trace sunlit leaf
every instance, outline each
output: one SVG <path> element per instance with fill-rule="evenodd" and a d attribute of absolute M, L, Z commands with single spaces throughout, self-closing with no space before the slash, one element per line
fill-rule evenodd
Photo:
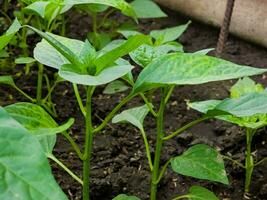
<path fill-rule="evenodd" d="M 114 94 L 116 93 L 125 91 L 129 89 L 129 88 L 124 82 L 119 80 L 116 80 L 112 82 L 107 85 L 103 92 L 105 94 Z"/>
<path fill-rule="evenodd" d="M 207 189 L 203 187 L 199 186 L 192 186 L 189 190 L 189 199 L 192 200 L 219 200 L 219 199 L 214 193 Z"/>
<path fill-rule="evenodd" d="M 221 182 L 219 183 L 229 184 L 225 169 L 223 160 L 219 153 L 214 149 L 209 147 L 209 146 L 203 144 L 199 144 L 192 147 L 191 147 L 181 155 L 174 158 L 171 162 L 172 169 L 177 173 L 180 174 L 187 176 L 190 176 L 195 178 L 208 180 L 212 181 Z"/>
<path fill-rule="evenodd" d="M 0 199 L 10 200 L 21 199 L 34 200 L 38 199 L 53 200 L 67 200 L 66 196 L 59 187 L 51 173 L 51 169 L 40 144 L 32 135 L 17 122 L 8 115 L 3 108 L 0 107 L 0 173 Z"/>

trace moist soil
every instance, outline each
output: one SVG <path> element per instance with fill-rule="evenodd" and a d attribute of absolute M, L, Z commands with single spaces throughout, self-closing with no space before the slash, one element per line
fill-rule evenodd
<path fill-rule="evenodd" d="M 138 196 L 141 200 L 148 200 L 150 188 L 150 174 L 142 138 L 138 130 L 130 125 L 116 125 L 110 123 L 108 127 L 95 136 L 91 168 L 91 200 L 109 200 L 121 193 Z M 231 156 L 235 159 L 244 163 L 244 155 L 246 144 L 244 130 L 231 124 L 216 120 L 211 120 L 202 123 L 185 132 L 180 136 L 165 143 L 162 153 L 161 166 L 171 157 L 180 154 L 192 145 L 202 143 L 212 146 L 220 150 L 222 154 Z M 177 87 L 170 99 L 165 114 L 165 127 L 167 131 L 172 131 L 200 116 L 198 112 L 187 109 L 186 101 L 196 101 L 212 99 L 223 99 L 229 95 L 228 90 L 236 81 L 225 81 L 194 86 Z M 196 179 L 175 174 L 169 167 L 158 188 L 158 200 L 170 200 L 176 196 L 187 192 L 189 187 L 193 185 L 201 185 L 215 192 L 223 200 L 236 200 L 243 199 L 244 177 L 244 170 L 226 161 L 226 168 L 230 182 L 229 186 Z M 58 121 L 63 122 L 71 117 L 75 117 L 75 124 L 71 129 L 71 135 L 82 149 L 84 141 L 84 121 L 74 97 L 71 85 L 66 82 L 59 85 L 54 92 L 53 101 L 56 105 L 58 113 Z M 226 50 L 222 57 L 235 63 L 263 68 L 267 68 L 267 50 L 231 36 L 228 41 Z M 216 46 L 219 31 L 194 21 L 179 41 L 183 44 L 186 52 L 191 52 Z M 102 93 L 103 87 L 96 90 L 93 100 L 94 117 L 92 121 L 97 125 L 127 93 L 122 93 L 110 96 Z M 64 138 L 59 134 L 54 154 L 78 175 L 82 176 L 82 163 Z M 55 164 L 51 162 L 53 172 L 57 181 L 71 200 L 81 200 L 82 192 L 81 186 Z M 259 200 L 267 199 L 267 162 L 255 168 L 252 181 L 250 199 Z M 168 10 L 169 18 L 157 20 L 142 20 L 139 26 L 145 32 L 154 29 L 169 27 L 184 23 L 188 20 Z M 90 26 L 90 19 L 82 15 L 72 14 L 68 36 L 79 38 L 85 38 Z M 253 150 L 257 160 L 267 156 L 266 143 L 267 139 L 266 128 L 258 131 L 253 142 Z M 15 79 L 19 87 L 33 96 L 35 95 L 37 73 L 34 68 L 29 76 L 19 76 Z M 8 87 L 0 86 L 0 105 L 6 105 L 20 101 L 27 100 Z M 152 150 L 152 158 L 154 155 L 155 131 L 155 122 L 152 117 L 148 116 L 145 121 L 145 127 Z M 141 99 L 135 98 L 122 109 L 143 105 Z M 266 75 L 252 77 L 255 80 L 267 86 Z M 157 94 L 153 99 L 155 103 L 159 103 L 159 98 Z M 22 71 L 22 66 L 15 68 L 15 73 Z M 123 21 L 123 17 L 119 16 L 113 18 Z M 53 75 L 51 71 L 46 70 L 46 74 Z M 136 69 L 136 73 L 141 70 Z"/>

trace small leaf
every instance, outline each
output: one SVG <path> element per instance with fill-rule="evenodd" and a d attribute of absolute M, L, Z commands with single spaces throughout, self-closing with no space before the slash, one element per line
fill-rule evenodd
<path fill-rule="evenodd" d="M 130 38 L 119 46 L 108 52 L 102 55 L 95 60 L 95 62 L 94 62 L 97 67 L 97 72 L 100 72 L 105 68 L 111 65 L 118 59 L 126 55 L 137 48 L 143 44 L 148 43 L 150 42 L 150 38 L 148 36 L 142 35 L 137 35 L 130 37 Z"/>
<path fill-rule="evenodd" d="M 32 63 L 36 61 L 34 58 L 28 57 L 19 57 L 21 58 L 17 58 L 15 61 L 16 64 L 28 64 Z"/>
<path fill-rule="evenodd" d="M 29 5 L 23 9 L 24 11 L 29 12 L 29 11 L 34 13 L 38 15 L 43 18 L 45 18 L 45 14 L 46 8 L 50 3 L 49 1 L 37 1 Z"/>
<path fill-rule="evenodd" d="M 138 197 L 125 195 L 126 194 L 121 194 L 116 197 L 111 200 L 140 200 Z"/>
<path fill-rule="evenodd" d="M 137 35 L 140 35 L 141 33 L 137 31 L 133 30 L 122 30 L 124 29 L 116 31 L 121 34 L 126 38 L 128 39 L 129 37 Z"/>
<path fill-rule="evenodd" d="M 115 66 L 107 68 L 101 71 L 98 75 L 94 76 L 86 74 L 81 73 L 75 66 L 68 64 L 66 64 L 61 67 L 59 71 L 59 75 L 66 80 L 76 84 L 87 85 L 94 86 L 98 85 L 102 85 L 113 81 L 125 75 L 133 69 L 133 66 L 129 65 L 119 66 Z"/>
<path fill-rule="evenodd" d="M 0 50 L 2 50 L 12 39 L 16 33 L 20 30 L 21 26 L 21 25 L 17 19 L 17 17 L 9 28 L 4 35 L 0 36 Z"/>
<path fill-rule="evenodd" d="M 225 184 L 229 184 L 227 176 L 225 171 L 224 164 L 223 160 L 219 153 L 215 150 L 206 145 L 200 144 L 189 148 L 188 150 L 181 155 L 174 158 L 171 163 L 172 167 L 172 168 L 176 173 L 181 174 L 186 176 L 190 176 L 195 178 L 202 179 L 219 182 Z"/>
<path fill-rule="evenodd" d="M 103 92 L 105 94 L 114 94 L 116 93 L 125 91 L 129 89 L 130 88 L 126 85 L 125 84 L 124 82 L 119 80 L 116 80 L 112 82 L 107 85 Z"/>
<path fill-rule="evenodd" d="M 167 17 L 167 15 L 162 11 L 158 5 L 151 0 L 134 0 L 131 4 L 136 13 L 138 18 L 156 18 Z"/>
<path fill-rule="evenodd" d="M 9 114 L 30 132 L 34 135 L 37 136 L 43 148 L 46 153 L 52 153 L 56 140 L 56 134 L 64 131 L 68 129 L 74 123 L 73 119 L 71 119 L 65 124 L 61 126 L 58 126 L 58 125 L 48 113 L 41 107 L 37 105 L 30 103 L 17 103 L 5 107 L 5 109 Z"/>
<path fill-rule="evenodd" d="M 197 55 L 195 54 L 200 55 L 206 55 L 215 49 L 213 48 L 209 48 L 207 49 L 199 50 L 199 51 L 192 53 L 194 54 Z"/>
<path fill-rule="evenodd" d="M 9 86 L 15 87 L 16 87 L 16 86 L 12 77 L 13 76 L 0 76 L 0 84 L 11 85 Z"/>
<path fill-rule="evenodd" d="M 189 194 L 187 194 L 191 197 L 188 199 L 193 200 L 219 200 L 219 199 L 214 193 L 207 189 L 203 187 L 199 186 L 192 186 L 189 190 Z"/>
<path fill-rule="evenodd" d="M 193 85 L 211 82 L 216 81 L 226 80 L 264 73 L 267 69 L 261 69 L 238 65 L 224 60 L 208 56 L 202 55 L 198 55 L 182 53 L 172 53 L 158 58 L 151 63 L 140 73 L 138 78 L 134 86 L 134 92 L 138 92 L 167 85 Z"/>
<path fill-rule="evenodd" d="M 239 80 L 238 81 L 234 86 L 232 86 L 230 91 L 231 93 L 231 98 L 238 98 L 246 94 L 251 93 L 258 92 L 262 92 L 264 91 L 264 87 L 260 84 L 256 84 L 253 80 L 247 77 L 244 78 Z"/>
<path fill-rule="evenodd" d="M 10 199 L 14 200 L 17 199 L 34 200 L 38 199 L 55 200 L 67 200 L 66 196 L 56 182 L 51 172 L 51 169 L 40 144 L 32 135 L 17 122 L 8 115 L 3 108 L 0 107 L 0 145 L 1 149 L 0 154 L 0 191 L 0 199 Z"/>
<path fill-rule="evenodd" d="M 170 28 L 168 28 L 161 30 L 155 30 L 151 31 L 150 35 L 155 39 L 156 39 L 157 44 L 165 44 L 167 42 L 175 41 L 177 39 L 183 34 L 190 24 L 192 22 L 190 21 L 186 24 Z"/>
<path fill-rule="evenodd" d="M 149 112 L 147 105 L 146 105 L 138 107 L 134 108 L 133 108 L 126 110 L 121 113 L 117 115 L 112 119 L 112 123 L 130 123 L 135 126 L 141 130 L 143 130 L 143 122 L 145 118 Z"/>

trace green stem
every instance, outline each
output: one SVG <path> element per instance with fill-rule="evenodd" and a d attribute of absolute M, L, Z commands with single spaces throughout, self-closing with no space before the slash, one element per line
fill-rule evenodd
<path fill-rule="evenodd" d="M 78 145 L 77 144 L 73 139 L 67 132 L 64 132 L 62 133 L 63 135 L 69 142 L 77 154 L 80 159 L 83 160 L 84 158 L 83 159 L 83 154 L 82 154 L 80 149 Z"/>
<path fill-rule="evenodd" d="M 97 133 L 103 129 L 107 124 L 115 115 L 120 109 L 123 105 L 124 105 L 130 100 L 134 97 L 136 96 L 136 94 L 132 94 L 132 93 L 130 94 L 123 99 L 121 101 L 106 117 L 103 121 L 98 127 L 93 130 L 93 133 Z"/>
<path fill-rule="evenodd" d="M 188 199 L 193 197 L 195 196 L 189 195 L 184 195 L 176 197 L 173 199 L 171 200 L 178 200 L 187 198 Z M 197 197 L 196 196 L 196 198 L 197 198 Z"/>
<path fill-rule="evenodd" d="M 84 117 L 85 115 L 86 117 L 86 112 L 81 98 L 77 85 L 78 84 L 73 84 L 73 87 L 76 98 L 80 109 Z"/>
<path fill-rule="evenodd" d="M 228 160 L 232 162 L 238 166 L 245 169 L 246 167 L 242 164 L 239 162 L 235 160 L 230 157 L 222 155 L 222 158 Z"/>
<path fill-rule="evenodd" d="M 146 104 L 150 111 L 152 115 L 156 118 L 157 116 L 157 114 L 154 110 L 151 103 L 150 103 L 146 97 L 143 93 L 140 93 L 140 95 Z"/>
<path fill-rule="evenodd" d="M 15 89 L 25 97 L 29 100 L 34 103 L 35 101 L 36 103 L 36 100 L 32 98 L 27 94 L 15 85 L 13 86 L 14 88 Z"/>
<path fill-rule="evenodd" d="M 149 164 L 149 166 L 152 173 L 153 170 L 153 165 L 151 157 L 150 147 L 147 139 L 146 134 L 144 130 L 144 129 L 139 130 L 141 131 L 141 134 L 143 138 L 146 150 L 147 157 Z"/>
<path fill-rule="evenodd" d="M 255 130 L 248 128 L 247 127 L 246 131 L 247 150 L 246 151 L 246 162 L 245 166 L 246 170 L 245 190 L 245 193 L 249 193 L 250 189 L 251 179 L 254 167 L 254 160 L 252 155 L 251 150 L 252 139 L 255 132 Z"/>
<path fill-rule="evenodd" d="M 211 118 L 212 117 L 203 116 L 205 117 L 202 117 L 189 123 L 182 127 L 176 130 L 176 131 L 169 135 L 163 138 L 163 140 L 168 140 L 173 138 L 174 137 L 175 137 L 183 132 L 188 129 L 201 122 Z"/>
<path fill-rule="evenodd" d="M 47 158 L 48 158 L 52 160 L 56 163 L 63 169 L 73 178 L 79 183 L 82 185 L 83 185 L 83 181 L 76 175 L 66 166 L 53 155 L 51 154 L 47 154 Z"/>
<path fill-rule="evenodd" d="M 265 162 L 266 160 L 267 162 L 267 157 L 264 158 L 255 164 L 254 167 L 255 167 Z"/>
<path fill-rule="evenodd" d="M 98 27 L 97 22 L 97 14 L 93 12 L 92 15 L 92 22 L 93 28 L 92 26 L 93 30 L 93 32 L 96 36 Z"/>
<path fill-rule="evenodd" d="M 159 111 L 157 115 L 157 131 L 156 146 L 154 162 L 152 174 L 151 183 L 151 188 L 150 199 L 152 200 L 156 200 L 157 194 L 157 188 L 158 184 L 157 182 L 159 175 L 159 169 L 161 153 L 162 148 L 163 144 L 163 140 L 162 138 L 164 137 L 163 126 L 163 122 L 165 105 L 165 95 L 162 95 L 162 97 Z"/>
<path fill-rule="evenodd" d="M 93 135 L 92 116 L 92 96 L 94 91 L 94 87 L 90 87 L 90 85 L 87 89 L 86 111 L 85 123 L 86 123 L 85 143 L 84 157 L 83 164 L 83 200 L 89 200 L 90 198 L 90 194 L 89 184 L 90 178 L 89 180 L 90 172 L 90 162 L 93 146 Z"/>
<path fill-rule="evenodd" d="M 40 105 L 42 104 L 42 88 L 43 76 L 43 72 L 44 68 L 42 64 L 38 63 L 38 75 L 37 90 L 37 94 L 36 96 L 37 104 Z"/>
<path fill-rule="evenodd" d="M 158 184 L 161 180 L 166 171 L 168 166 L 172 160 L 171 158 L 170 160 L 168 160 L 162 168 L 162 169 L 156 182 Z"/>

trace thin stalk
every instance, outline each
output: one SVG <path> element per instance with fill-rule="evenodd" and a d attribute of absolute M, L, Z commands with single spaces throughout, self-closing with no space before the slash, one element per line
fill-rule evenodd
<path fill-rule="evenodd" d="M 79 147 L 75 141 L 73 139 L 67 132 L 64 132 L 62 133 L 63 135 L 69 142 L 77 154 L 80 159 L 83 160 L 84 160 L 83 155 L 81 152 L 80 148 Z"/>
<path fill-rule="evenodd" d="M 164 142 L 166 140 L 173 139 L 171 138 L 175 137 L 183 132 L 188 129 L 199 123 L 211 118 L 212 117 L 203 116 L 205 117 L 202 117 L 189 123 L 182 127 L 176 130 L 176 131 L 169 135 L 163 138 Z"/>
<path fill-rule="evenodd" d="M 80 109 L 84 117 L 85 115 L 86 117 L 86 112 L 81 98 L 77 85 L 78 84 L 73 84 L 73 87 L 76 98 Z"/>
<path fill-rule="evenodd" d="M 15 89 L 25 97 L 29 100 L 34 103 L 35 102 L 37 101 L 31 97 L 19 88 L 15 85 L 13 86 L 14 88 Z"/>
<path fill-rule="evenodd" d="M 94 87 L 89 87 L 91 86 L 87 87 L 87 91 L 86 110 L 86 115 L 85 120 L 86 126 L 85 141 L 85 145 L 83 165 L 83 200 L 89 200 L 90 198 L 90 190 L 89 186 L 90 178 L 89 180 L 90 172 L 90 162 L 93 146 L 93 135 L 92 116 L 92 96 L 94 91 Z"/>
<path fill-rule="evenodd" d="M 223 155 L 222 158 L 228 160 L 232 162 L 238 166 L 244 169 L 246 168 L 244 165 L 239 162 L 235 160 L 230 157 L 226 156 Z"/>
<path fill-rule="evenodd" d="M 132 94 L 132 93 L 130 94 L 123 99 L 121 101 L 106 117 L 103 121 L 98 127 L 93 130 L 93 133 L 97 133 L 103 129 L 107 124 L 115 115 L 120 109 L 123 105 L 124 105 L 130 100 L 134 97 L 136 96 L 136 94 Z"/>
<path fill-rule="evenodd" d="M 76 175 L 66 166 L 53 155 L 52 154 L 48 154 L 47 157 L 52 160 L 56 163 L 63 169 L 74 179 L 79 183 L 82 185 L 83 185 L 83 181 Z"/>
<path fill-rule="evenodd" d="M 176 197 L 173 199 L 171 200 L 178 200 L 187 198 L 188 199 L 193 197 L 195 196 L 189 195 L 184 195 Z"/>
<path fill-rule="evenodd" d="M 254 167 L 255 167 L 265 162 L 266 160 L 267 162 L 267 157 L 264 158 L 255 164 Z"/>
<path fill-rule="evenodd" d="M 251 149 L 252 139 L 255 132 L 255 130 L 248 128 L 246 130 L 246 140 L 247 144 L 246 155 L 246 162 L 245 166 L 246 170 L 245 189 L 245 193 L 249 193 L 250 189 L 251 179 L 254 167 L 254 161 L 251 151 L 252 153 Z"/>
<path fill-rule="evenodd" d="M 93 32 L 96 36 L 97 35 L 97 31 L 98 27 L 97 22 L 97 14 L 96 13 L 92 13 L 92 20 L 93 28 L 92 26 L 93 30 Z"/>
<path fill-rule="evenodd" d="M 38 63 L 38 73 L 37 88 L 37 94 L 36 96 L 37 104 L 40 105 L 42 104 L 42 90 L 43 76 L 43 72 L 44 68 L 42 64 L 40 63 Z"/>
<path fill-rule="evenodd" d="M 161 180 L 166 171 L 168 166 L 172 160 L 171 158 L 170 160 L 168 160 L 162 168 L 162 169 L 156 182 L 158 184 Z"/>
<path fill-rule="evenodd" d="M 156 146 L 154 162 L 151 181 L 151 186 L 150 199 L 152 200 L 156 200 L 157 194 L 157 188 L 158 184 L 157 182 L 159 175 L 159 169 L 161 153 L 163 142 L 162 138 L 164 137 L 163 124 L 164 116 L 165 102 L 165 91 L 163 96 L 162 94 L 162 97 L 159 110 L 156 121 L 157 121 L 157 131 Z"/>
<path fill-rule="evenodd" d="M 50 87 L 46 96 L 43 100 L 45 103 L 50 97 L 51 99 L 51 95 L 58 83 L 56 80 L 51 87 Z"/>
<path fill-rule="evenodd" d="M 144 130 L 144 129 L 139 130 L 141 131 L 141 134 L 143 138 L 145 146 L 147 157 L 149 165 L 151 172 L 153 171 L 153 165 L 151 157 L 150 147 L 147 139 L 146 134 Z"/>
<path fill-rule="evenodd" d="M 150 103 L 146 97 L 143 93 L 140 93 L 140 95 L 146 104 L 150 111 L 152 115 L 156 118 L 157 116 L 157 114 L 154 110 L 151 103 Z"/>

